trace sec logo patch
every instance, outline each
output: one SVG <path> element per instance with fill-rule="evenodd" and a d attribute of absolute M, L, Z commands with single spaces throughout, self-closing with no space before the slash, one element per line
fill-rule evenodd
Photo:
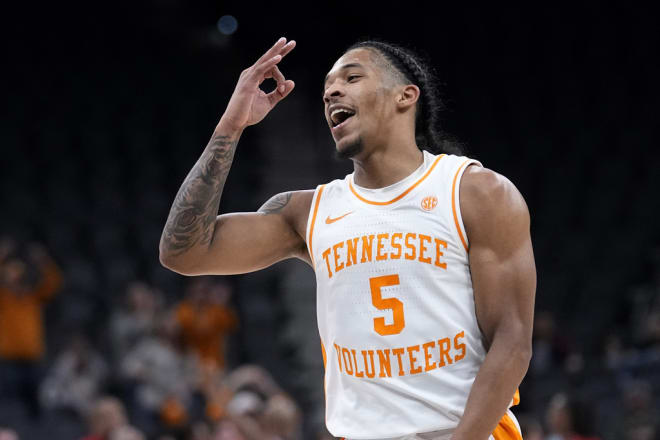
<path fill-rule="evenodd" d="M 436 196 L 427 196 L 422 199 L 421 204 L 421 208 L 425 211 L 431 211 L 437 206 L 438 200 Z"/>

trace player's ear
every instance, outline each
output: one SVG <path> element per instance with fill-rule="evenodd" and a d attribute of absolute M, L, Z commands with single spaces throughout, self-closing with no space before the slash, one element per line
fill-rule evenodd
<path fill-rule="evenodd" d="M 397 105 L 401 110 L 405 110 L 410 107 L 415 105 L 418 100 L 420 95 L 420 91 L 417 85 L 410 84 L 402 87 L 397 97 Z"/>

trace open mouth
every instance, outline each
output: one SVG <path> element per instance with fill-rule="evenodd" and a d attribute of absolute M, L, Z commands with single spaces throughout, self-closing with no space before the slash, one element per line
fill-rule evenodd
<path fill-rule="evenodd" d="M 330 118 L 332 124 L 332 128 L 336 128 L 344 123 L 349 119 L 355 115 L 355 112 L 349 109 L 345 108 L 339 108 L 332 111 Z"/>

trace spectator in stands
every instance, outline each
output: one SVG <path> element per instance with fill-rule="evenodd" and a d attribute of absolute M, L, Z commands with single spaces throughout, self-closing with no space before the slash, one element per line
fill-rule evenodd
<path fill-rule="evenodd" d="M 281 389 L 266 370 L 257 366 L 247 365 L 238 368 L 227 377 L 225 383 L 233 391 L 233 398 L 227 403 L 227 414 L 234 424 L 247 440 L 268 439 L 277 440 L 297 440 L 301 438 L 301 413 L 295 402 Z"/>
<path fill-rule="evenodd" d="M 19 438 L 16 432 L 10 428 L 6 428 L 0 427 L 0 440 L 19 440 Z"/>
<path fill-rule="evenodd" d="M 631 426 L 627 428 L 625 432 L 624 437 L 620 437 L 624 440 L 657 440 L 658 438 L 656 434 L 657 430 L 653 426 L 649 425 L 639 425 L 637 426 Z"/>
<path fill-rule="evenodd" d="M 121 377 L 133 384 L 131 394 L 131 412 L 137 419 L 136 424 L 150 433 L 154 432 L 163 424 L 174 427 L 180 426 L 187 421 L 189 408 L 200 377 L 196 358 L 183 352 L 177 344 L 173 319 L 164 317 L 159 319 L 156 329 L 148 336 L 137 342 L 121 362 Z"/>
<path fill-rule="evenodd" d="M 546 420 L 550 434 L 546 436 L 546 440 L 601 440 L 595 435 L 593 425 L 594 421 L 592 411 L 589 405 L 575 399 L 569 397 L 562 393 L 558 393 L 552 399 L 549 404 L 546 415 Z"/>
<path fill-rule="evenodd" d="M 607 369 L 614 371 L 618 370 L 623 364 L 626 357 L 626 350 L 621 335 L 615 332 L 613 332 L 605 337 L 602 348 L 603 354 L 603 362 Z"/>
<path fill-rule="evenodd" d="M 227 419 L 220 422 L 217 426 L 212 438 L 214 440 L 250 440 L 249 438 L 243 435 L 240 429 L 236 423 L 229 419 Z"/>
<path fill-rule="evenodd" d="M 566 339 L 556 329 L 556 324 L 554 316 L 549 312 L 543 311 L 536 314 L 534 324 L 533 347 L 533 356 L 530 366 L 530 373 L 536 377 L 540 377 L 549 374 L 554 374 L 564 369 L 564 365 L 570 354 L 570 348 Z"/>
<path fill-rule="evenodd" d="M 212 432 L 211 428 L 207 422 L 203 421 L 196 421 L 188 426 L 188 432 L 186 436 L 186 440 L 212 440 Z"/>
<path fill-rule="evenodd" d="M 36 244 L 29 244 L 24 256 L 11 240 L 4 239 L 0 245 L 0 388 L 6 393 L 18 395 L 27 406 L 32 416 L 39 416 L 38 389 L 40 378 L 40 363 L 45 353 L 45 343 L 43 309 L 44 305 L 57 291 L 60 287 L 62 279 L 59 268 L 43 247 Z"/>
<path fill-rule="evenodd" d="M 98 399 L 94 405 L 88 417 L 89 433 L 83 440 L 110 440 L 112 432 L 117 429 L 128 424 L 125 408 L 121 401 L 113 397 L 106 396 Z"/>
<path fill-rule="evenodd" d="M 157 317 L 162 310 L 162 300 L 158 292 L 144 282 L 138 281 L 129 282 L 126 290 L 124 307 L 114 312 L 110 320 L 110 333 L 115 359 L 120 360 L 133 348 L 136 342 L 151 334 L 155 327 Z"/>
<path fill-rule="evenodd" d="M 44 407 L 51 409 L 71 409 L 81 416 L 85 416 L 98 396 L 106 379 L 108 371 L 107 364 L 101 356 L 90 344 L 86 337 L 82 334 L 76 334 L 71 340 L 70 344 L 56 357 L 54 364 L 42 385 L 40 391 L 41 401 Z"/>
<path fill-rule="evenodd" d="M 522 437 L 526 440 L 543 440 L 544 438 L 543 430 L 540 422 L 533 417 L 523 414 L 519 416 L 518 415 L 518 419 L 521 430 Z"/>
<path fill-rule="evenodd" d="M 654 403 L 653 389 L 650 383 L 642 380 L 636 380 L 625 385 L 623 389 L 623 395 L 624 413 L 622 427 L 623 432 L 618 432 L 618 437 L 627 440 L 655 440 L 660 432 L 658 424 L 660 420 L 660 410 Z"/>
<path fill-rule="evenodd" d="M 109 437 L 109 440 L 145 440 L 145 436 L 141 432 L 135 428 L 131 426 L 125 425 L 113 430 Z"/>
<path fill-rule="evenodd" d="M 238 321 L 236 314 L 229 304 L 232 292 L 230 285 L 224 282 L 214 281 L 209 277 L 200 277 L 191 280 L 186 293 L 186 298 L 177 305 L 175 309 L 176 319 L 183 338 L 184 344 L 196 354 L 204 365 L 221 371 L 225 369 L 226 363 L 226 356 L 225 349 L 227 336 L 237 328 Z"/>
<path fill-rule="evenodd" d="M 300 412 L 295 403 L 291 398 L 284 394 L 276 394 L 268 399 L 265 407 L 258 420 L 265 433 L 269 435 L 273 438 L 280 439 L 293 440 L 301 438 L 301 426 L 302 422 Z"/>

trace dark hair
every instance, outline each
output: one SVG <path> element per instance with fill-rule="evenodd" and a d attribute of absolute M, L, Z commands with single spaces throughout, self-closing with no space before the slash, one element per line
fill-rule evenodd
<path fill-rule="evenodd" d="M 393 44 L 376 40 L 363 40 L 352 45 L 346 51 L 363 48 L 374 50 L 379 54 L 410 83 L 418 86 L 420 90 L 420 95 L 417 105 L 415 120 L 415 136 L 417 144 L 421 148 L 436 153 L 462 154 L 462 145 L 441 130 L 439 126 L 439 113 L 445 108 L 437 86 L 438 82 L 431 67 L 425 62 L 423 58 L 409 49 Z"/>

